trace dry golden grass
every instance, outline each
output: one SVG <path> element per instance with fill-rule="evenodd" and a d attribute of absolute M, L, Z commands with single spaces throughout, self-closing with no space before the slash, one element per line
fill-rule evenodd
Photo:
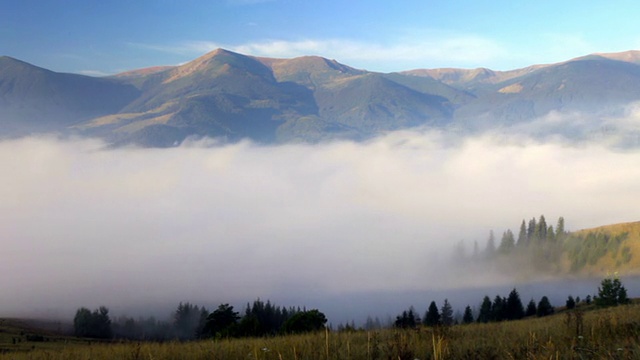
<path fill-rule="evenodd" d="M 614 308 L 583 312 L 567 312 L 548 317 L 498 323 L 462 325 L 439 329 L 423 328 L 412 330 L 384 330 L 368 332 L 322 332 L 311 334 L 269 338 L 210 340 L 181 343 L 176 342 L 158 343 L 109 343 L 77 344 L 57 349 L 38 350 L 0 355 L 0 359 L 224 359 L 323 359 L 526 359 L 631 359 L 640 358 L 640 305 L 630 305 Z"/>

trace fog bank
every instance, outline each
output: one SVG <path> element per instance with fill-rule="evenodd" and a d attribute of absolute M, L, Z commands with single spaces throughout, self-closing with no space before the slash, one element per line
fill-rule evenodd
<path fill-rule="evenodd" d="M 336 304 L 323 304 L 320 299 L 347 299 L 349 294 L 419 292 L 458 288 L 480 280 L 449 275 L 452 245 L 461 240 L 484 244 L 490 228 L 499 233 L 508 228 L 516 229 L 522 219 L 545 215 L 550 223 L 564 215 L 569 230 L 640 220 L 636 198 L 640 191 L 640 150 L 621 150 L 594 143 L 574 143 L 557 139 L 541 141 L 521 136 L 499 134 L 459 137 L 440 132 L 398 131 L 365 143 L 339 142 L 316 145 L 259 146 L 248 142 L 220 146 L 211 141 L 188 142 L 174 149 L 106 149 L 101 141 L 81 139 L 61 140 L 47 136 L 0 141 L 0 165 L 4 173 L 0 180 L 0 226 L 3 246 L 0 252 L 0 316 L 12 314 L 55 313 L 70 317 L 79 306 L 95 307 L 104 304 L 119 312 L 187 301 L 213 306 L 223 301 L 240 305 L 256 298 L 286 299 L 278 304 L 338 308 Z M 511 286 L 510 278 L 483 280 Z"/>

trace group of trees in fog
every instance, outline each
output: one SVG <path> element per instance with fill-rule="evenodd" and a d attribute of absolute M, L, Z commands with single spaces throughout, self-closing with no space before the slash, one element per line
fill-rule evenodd
<path fill-rule="evenodd" d="M 431 302 L 422 319 L 421 319 L 413 306 L 399 314 L 393 324 L 395 328 L 414 328 L 421 325 L 428 326 L 449 326 L 455 324 L 468 324 L 476 322 L 481 323 L 517 320 L 527 317 L 542 317 L 551 315 L 555 313 L 555 308 L 546 296 L 542 296 L 537 303 L 532 298 L 525 308 L 518 292 L 515 288 L 505 297 L 496 295 L 493 301 L 487 294 L 481 301 L 476 316 L 470 304 L 466 306 L 462 315 L 457 317 L 453 317 L 453 310 L 447 298 L 440 309 L 434 301 Z M 587 295 L 583 301 L 578 297 L 568 296 L 565 305 L 565 310 L 572 310 L 580 304 L 591 305 L 593 301 L 597 307 L 607 307 L 628 304 L 629 300 L 626 289 L 617 277 L 603 279 L 596 296 Z"/>
<path fill-rule="evenodd" d="M 628 233 L 622 233 L 614 236 L 605 232 L 573 233 L 567 231 L 565 227 L 565 220 L 562 216 L 558 218 L 555 227 L 548 223 L 543 214 L 538 218 L 534 217 L 528 220 L 523 219 L 519 226 L 517 233 L 509 229 L 505 230 L 500 238 L 491 229 L 483 250 L 476 240 L 470 256 L 465 250 L 463 241 L 459 243 L 455 251 L 457 260 L 463 257 L 476 263 L 481 262 L 494 262 L 503 266 L 508 264 L 513 268 L 522 269 L 524 265 L 530 265 L 537 271 L 556 272 L 562 269 L 574 272 L 579 271 L 588 265 L 594 265 L 605 255 L 610 254 L 618 266 L 631 262 L 632 255 L 630 247 L 623 244 L 628 237 Z M 563 265 L 563 259 L 569 259 L 569 266 Z"/>
<path fill-rule="evenodd" d="M 323 313 L 316 309 L 309 310 L 291 307 L 287 308 L 274 305 L 269 301 L 264 302 L 257 298 L 252 304 L 248 303 L 242 317 L 230 304 L 220 304 L 214 311 L 210 312 L 204 307 L 188 303 L 180 303 L 172 315 L 170 321 L 159 321 L 152 317 L 145 319 L 141 318 L 137 320 L 129 317 L 121 317 L 112 322 L 108 314 L 109 310 L 103 306 L 93 312 L 83 307 L 77 310 L 74 320 L 75 336 L 97 338 L 111 338 L 160 341 L 173 339 L 186 340 L 207 338 L 238 337 L 255 337 L 308 332 L 322 329 L 328 321 Z"/>

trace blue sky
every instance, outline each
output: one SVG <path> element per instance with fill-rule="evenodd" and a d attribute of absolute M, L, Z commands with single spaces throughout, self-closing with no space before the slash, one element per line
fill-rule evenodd
<path fill-rule="evenodd" d="M 252 55 L 274 57 L 293 57 L 303 55 L 320 55 L 362 69 L 387 72 L 421 68 L 456 67 L 468 68 L 483 67 L 505 70 L 541 63 L 557 62 L 594 52 L 615 52 L 640 48 L 640 5 L 633 1 L 488 1 L 478 0 L 440 1 L 410 0 L 406 1 L 266 0 L 110 0 L 100 1 L 78 0 L 0 0 L 0 55 L 8 55 L 52 70 L 98 75 L 157 65 L 173 65 L 186 62 L 218 47 Z"/>

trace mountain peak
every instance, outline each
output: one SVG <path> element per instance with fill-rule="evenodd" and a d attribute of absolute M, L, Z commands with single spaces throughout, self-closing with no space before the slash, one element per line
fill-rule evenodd
<path fill-rule="evenodd" d="M 169 83 L 181 78 L 189 77 L 198 74 L 206 73 L 221 74 L 229 72 L 232 69 L 241 69 L 241 71 L 257 74 L 257 75 L 271 77 L 270 70 L 263 64 L 251 57 L 219 48 L 199 57 L 192 61 L 178 67 L 171 71 L 171 75 L 163 83 Z"/>

